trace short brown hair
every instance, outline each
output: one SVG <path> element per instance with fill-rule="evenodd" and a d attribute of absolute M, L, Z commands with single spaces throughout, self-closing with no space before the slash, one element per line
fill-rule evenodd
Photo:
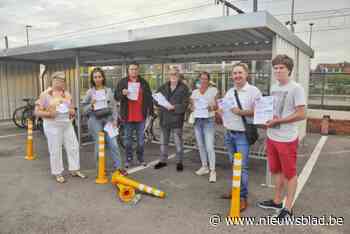
<path fill-rule="evenodd" d="M 242 67 L 246 72 L 247 73 L 249 74 L 249 68 L 247 64 L 245 63 L 240 62 L 238 63 L 237 63 L 232 66 L 232 70 L 236 67 Z"/>
<path fill-rule="evenodd" d="M 286 66 L 289 71 L 289 73 L 288 75 L 290 76 L 293 70 L 294 65 L 293 61 L 294 60 L 287 55 L 285 54 L 278 54 L 280 55 L 276 55 L 274 59 L 273 57 L 272 64 L 273 66 L 281 64 Z"/>
<path fill-rule="evenodd" d="M 137 66 L 139 69 L 140 65 L 135 61 L 133 61 L 129 63 L 127 67 L 128 71 L 130 69 L 128 68 L 132 65 Z"/>

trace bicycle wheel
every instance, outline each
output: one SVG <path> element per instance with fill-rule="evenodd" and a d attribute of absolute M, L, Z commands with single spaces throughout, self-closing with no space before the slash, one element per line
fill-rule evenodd
<path fill-rule="evenodd" d="M 37 118 L 36 121 L 36 126 L 35 124 L 36 128 L 36 129 L 40 130 L 40 132 L 44 133 L 43 125 L 43 121 L 42 118 Z"/>
<path fill-rule="evenodd" d="M 20 107 L 16 109 L 15 110 L 12 116 L 12 120 L 16 126 L 20 127 L 21 128 L 25 128 L 25 125 L 24 127 L 22 119 L 23 113 L 26 109 L 27 111 L 27 106 L 23 106 L 21 107 Z"/>
<path fill-rule="evenodd" d="M 124 138 L 124 129 L 123 125 L 120 125 L 119 129 L 119 133 L 117 137 L 117 142 L 123 150 L 125 149 Z"/>
<path fill-rule="evenodd" d="M 156 141 L 157 139 L 154 133 L 153 127 L 156 119 L 157 117 L 157 115 L 150 117 L 150 121 L 147 125 L 145 129 L 145 134 L 144 132 L 145 139 L 145 143 L 150 143 L 154 140 Z"/>
<path fill-rule="evenodd" d="M 35 122 L 35 118 L 33 109 L 31 109 L 27 108 L 27 109 L 23 111 L 21 120 L 23 128 L 27 128 L 27 120 L 30 119 L 33 121 L 33 128 L 35 129 L 36 124 Z"/>
<path fill-rule="evenodd" d="M 117 137 L 117 141 L 121 148 L 121 149 L 125 150 L 126 147 L 125 146 L 124 142 L 125 138 L 124 133 L 124 126 L 122 123 L 119 127 L 119 133 Z M 137 138 L 134 133 L 133 135 L 132 133 L 132 140 L 131 138 L 132 144 L 132 150 L 133 152 L 136 151 L 137 147 Z"/>

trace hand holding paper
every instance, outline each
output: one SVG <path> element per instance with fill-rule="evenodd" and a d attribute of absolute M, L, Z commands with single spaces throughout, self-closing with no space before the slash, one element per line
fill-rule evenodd
<path fill-rule="evenodd" d="M 68 105 L 64 103 L 61 104 L 60 104 L 56 107 L 56 111 L 63 114 L 66 113 L 70 112 L 69 111 Z"/>
<path fill-rule="evenodd" d="M 98 101 L 106 100 L 106 93 L 105 89 L 101 89 L 103 90 L 96 90 L 94 94 L 94 98 L 97 102 Z"/>
<path fill-rule="evenodd" d="M 266 124 L 268 121 L 273 119 L 273 107 L 274 101 L 273 96 L 265 96 L 267 97 L 262 97 L 255 102 L 254 119 L 254 124 Z"/>
<path fill-rule="evenodd" d="M 231 98 L 221 98 L 223 99 L 218 99 L 217 101 L 219 109 L 219 113 L 221 114 L 224 126 L 227 125 L 231 125 L 233 121 L 234 121 L 236 117 L 235 116 L 232 112 L 231 110 L 236 107 L 237 107 L 235 99 Z"/>
<path fill-rule="evenodd" d="M 128 99 L 136 101 L 138 98 L 139 91 L 140 85 L 140 83 L 138 82 L 128 82 L 128 96 L 127 94 Z"/>
<path fill-rule="evenodd" d="M 107 107 L 106 94 L 105 88 L 101 90 L 96 90 L 93 95 L 93 97 L 91 102 L 94 108 L 94 110 L 99 110 Z"/>
<path fill-rule="evenodd" d="M 168 109 L 171 109 L 173 107 L 164 96 L 162 93 L 159 92 L 152 95 L 153 98 L 159 105 Z"/>
<path fill-rule="evenodd" d="M 110 138 L 112 138 L 118 135 L 119 133 L 119 129 L 115 127 L 113 123 L 112 122 L 108 122 L 104 127 L 104 129 L 108 134 Z"/>
<path fill-rule="evenodd" d="M 223 99 L 218 99 L 218 105 L 219 109 L 223 110 L 224 112 L 227 111 L 231 111 L 232 108 L 236 107 L 236 103 L 234 99 L 228 98 L 221 98 Z"/>

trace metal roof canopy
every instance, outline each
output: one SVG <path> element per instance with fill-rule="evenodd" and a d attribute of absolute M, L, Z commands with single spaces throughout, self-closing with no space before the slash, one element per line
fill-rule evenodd
<path fill-rule="evenodd" d="M 59 62 L 65 62 L 74 63 L 75 56 L 79 55 L 80 64 L 93 64 L 97 65 L 124 64 L 133 61 L 140 63 L 169 63 L 180 62 L 238 60 L 249 59 L 255 60 L 272 58 L 272 46 L 275 35 L 278 35 L 312 58 L 314 54 L 313 50 L 275 18 L 266 11 L 252 13 L 198 20 L 124 31 L 97 34 L 33 45 L 29 47 L 21 47 L 0 51 L 0 59 L 28 61 L 36 62 L 45 64 Z"/>

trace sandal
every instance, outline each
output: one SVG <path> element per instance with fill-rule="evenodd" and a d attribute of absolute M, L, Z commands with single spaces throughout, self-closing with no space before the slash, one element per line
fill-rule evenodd
<path fill-rule="evenodd" d="M 87 177 L 87 176 L 82 173 L 79 171 L 72 171 L 71 174 L 71 176 L 75 177 L 79 177 L 83 179 Z"/>
<path fill-rule="evenodd" d="M 62 183 L 61 184 L 66 182 L 65 178 L 61 175 L 56 175 L 56 180 L 58 183 Z"/>

